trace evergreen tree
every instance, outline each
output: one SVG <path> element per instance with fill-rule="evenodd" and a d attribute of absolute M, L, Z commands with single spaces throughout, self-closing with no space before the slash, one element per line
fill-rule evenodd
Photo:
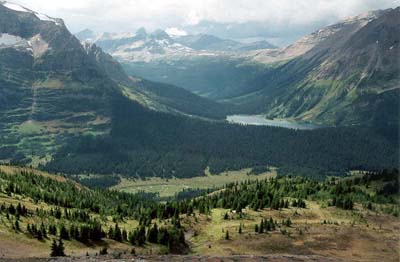
<path fill-rule="evenodd" d="M 63 225 L 61 225 L 60 228 L 60 238 L 65 240 L 69 240 L 70 238 L 69 234 L 65 226 Z"/>
<path fill-rule="evenodd" d="M 51 251 L 50 256 L 53 257 L 57 257 L 58 255 L 58 246 L 56 240 L 54 239 L 51 246 Z"/>
<path fill-rule="evenodd" d="M 116 240 L 117 241 L 122 242 L 122 233 L 118 225 L 118 222 L 115 226 L 113 233 L 113 235 L 112 239 Z"/>
<path fill-rule="evenodd" d="M 148 232 L 147 240 L 151 243 L 157 243 L 158 239 L 158 232 L 159 234 L 158 228 L 156 223 L 155 223 L 152 228 L 149 229 Z"/>
<path fill-rule="evenodd" d="M 108 251 L 106 247 L 102 247 L 104 248 L 100 249 L 99 254 L 102 255 L 107 255 L 108 253 Z"/>
<path fill-rule="evenodd" d="M 64 244 L 61 238 L 60 238 L 58 242 L 58 256 L 65 256 L 64 250 L 65 252 Z"/>
<path fill-rule="evenodd" d="M 47 238 L 47 232 L 45 227 L 43 223 L 43 221 L 40 226 L 40 229 L 38 230 L 40 230 L 43 237 L 43 238 Z"/>
<path fill-rule="evenodd" d="M 225 240 L 229 240 L 230 238 L 228 229 L 227 231 L 226 229 Z"/>
<path fill-rule="evenodd" d="M 258 229 L 259 229 L 258 232 L 259 233 L 263 233 L 264 231 L 264 220 L 262 219 L 260 223 L 260 225 Z"/>
<path fill-rule="evenodd" d="M 64 245 L 62 240 L 61 237 L 58 241 L 58 244 L 57 241 L 54 239 L 51 246 L 51 251 L 50 256 L 53 257 L 58 257 L 65 256 L 64 250 L 65 251 Z"/>
<path fill-rule="evenodd" d="M 227 220 L 229 217 L 227 211 L 224 215 L 224 220 Z"/>

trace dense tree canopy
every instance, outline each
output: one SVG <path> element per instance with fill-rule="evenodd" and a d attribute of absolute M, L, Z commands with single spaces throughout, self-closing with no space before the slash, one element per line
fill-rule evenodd
<path fill-rule="evenodd" d="M 50 171 L 72 174 L 88 173 L 107 174 L 117 173 L 125 176 L 140 177 L 158 176 L 163 177 L 190 177 L 204 175 L 205 168 L 209 165 L 211 173 L 218 173 L 227 170 L 235 170 L 243 168 L 272 165 L 289 169 L 307 168 L 313 176 L 325 177 L 328 172 L 340 174 L 349 169 L 378 169 L 396 166 L 399 155 L 396 145 L 397 134 L 383 134 L 376 130 L 359 127 L 337 128 L 325 128 L 309 131 L 293 130 L 274 127 L 245 126 L 206 121 L 151 111 L 120 97 L 115 97 L 112 127 L 110 136 L 100 137 L 73 137 L 70 143 L 59 151 L 45 168 Z M 110 177 L 112 183 L 116 183 L 115 177 Z M 102 180 L 101 184 L 108 184 Z"/>

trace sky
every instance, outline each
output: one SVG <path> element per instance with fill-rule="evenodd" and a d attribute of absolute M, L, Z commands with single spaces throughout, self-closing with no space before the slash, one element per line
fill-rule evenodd
<path fill-rule="evenodd" d="M 55 17 L 62 18 L 70 30 L 75 33 L 87 28 L 97 32 L 133 32 L 143 26 L 149 31 L 160 28 L 176 34 L 195 33 L 214 33 L 222 37 L 237 38 L 255 38 L 259 37 L 284 42 L 317 29 L 322 26 L 334 23 L 350 16 L 354 16 L 370 10 L 383 9 L 400 6 L 400 0 L 249 0 L 106 0 L 9 0 L 12 2 L 19 3 L 33 10 Z"/>

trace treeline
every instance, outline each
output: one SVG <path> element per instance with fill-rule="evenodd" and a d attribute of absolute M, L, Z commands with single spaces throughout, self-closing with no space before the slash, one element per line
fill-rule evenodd
<path fill-rule="evenodd" d="M 119 184 L 121 180 L 119 176 L 113 175 L 101 175 L 103 176 L 89 177 L 85 178 L 71 177 L 73 179 L 83 185 L 88 187 L 95 188 L 108 188 L 113 186 Z"/>
<path fill-rule="evenodd" d="M 114 101 L 111 133 L 105 137 L 76 136 L 55 154 L 53 161 L 42 167 L 49 171 L 71 174 L 93 173 L 98 174 L 118 174 L 131 177 L 190 177 L 204 175 L 205 168 L 209 165 L 211 173 L 218 173 L 228 170 L 236 170 L 248 167 L 260 167 L 253 170 L 257 173 L 266 166 L 288 167 L 289 169 L 306 168 L 317 176 L 325 176 L 330 171 L 341 174 L 350 169 L 379 170 L 383 168 L 396 166 L 399 154 L 394 138 L 389 138 L 370 128 L 355 127 L 339 128 L 323 128 L 310 131 L 293 130 L 275 127 L 245 126 L 216 122 L 206 121 L 152 111 L 144 108 L 124 98 L 116 97 Z"/>
<path fill-rule="evenodd" d="M 114 227 L 110 226 L 107 232 L 103 229 L 101 222 L 88 216 L 84 221 L 75 219 L 74 216 L 66 215 L 70 212 L 66 209 L 64 215 L 52 209 L 48 214 L 43 210 L 30 211 L 23 205 L 19 204 L 15 207 L 12 203 L 7 206 L 4 202 L 0 207 L 0 215 L 5 214 L 6 220 L 13 221 L 12 228 L 17 232 L 24 232 L 30 236 L 40 241 L 48 239 L 52 236 L 61 240 L 76 240 L 82 243 L 87 244 L 100 241 L 104 238 L 112 239 L 119 242 L 127 242 L 137 246 L 143 246 L 146 242 L 159 244 L 167 246 L 169 251 L 174 252 L 178 252 L 186 247 L 184 232 L 180 224 L 180 220 L 179 216 L 175 216 L 172 220 L 170 225 L 159 228 L 156 223 L 151 224 L 149 220 L 142 220 L 146 225 L 142 223 L 134 230 L 128 233 L 126 229 L 120 227 L 117 222 Z M 25 231 L 20 225 L 20 221 L 21 217 L 42 218 L 51 213 L 60 222 L 56 224 L 53 222 L 43 221 L 38 224 L 28 222 Z M 68 220 L 69 226 L 64 222 Z"/>
<path fill-rule="evenodd" d="M 326 202 L 329 206 L 335 206 L 342 209 L 353 210 L 355 202 L 360 203 L 364 206 L 373 209 L 373 205 L 388 204 L 392 207 L 381 211 L 397 216 L 400 216 L 400 210 L 397 205 L 398 201 L 396 197 L 398 191 L 394 192 L 391 187 L 382 186 L 390 191 L 382 191 L 381 188 L 373 188 L 365 181 L 369 181 L 373 178 L 380 183 L 392 185 L 398 182 L 399 173 L 397 169 L 380 171 L 379 172 L 369 173 L 364 176 L 358 177 L 352 177 L 340 179 L 336 178 L 332 178 L 324 182 L 305 177 L 284 177 L 267 179 L 262 181 L 252 181 L 250 180 L 239 183 L 232 183 L 225 186 L 224 190 L 202 197 L 194 199 L 188 204 L 188 210 L 197 209 L 202 213 L 207 213 L 214 208 L 221 208 L 230 209 L 240 214 L 244 208 L 251 208 L 255 210 L 266 208 L 277 209 L 293 207 L 300 208 L 307 208 L 305 199 L 321 200 Z M 365 188 L 368 187 L 369 193 Z"/>

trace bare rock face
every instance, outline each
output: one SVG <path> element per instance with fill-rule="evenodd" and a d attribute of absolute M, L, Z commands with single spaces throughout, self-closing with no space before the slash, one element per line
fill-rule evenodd
<path fill-rule="evenodd" d="M 255 51 L 249 54 L 249 56 L 252 60 L 263 63 L 270 63 L 288 60 L 299 56 L 304 54 L 309 51 L 316 46 L 335 34 L 340 31 L 351 30 L 357 30 L 376 18 L 381 15 L 385 11 L 372 11 L 360 15 L 355 17 L 351 17 L 345 20 L 340 22 L 320 29 L 312 33 L 301 38 L 294 43 L 284 48 L 272 50 L 271 49 L 259 51 Z"/>

